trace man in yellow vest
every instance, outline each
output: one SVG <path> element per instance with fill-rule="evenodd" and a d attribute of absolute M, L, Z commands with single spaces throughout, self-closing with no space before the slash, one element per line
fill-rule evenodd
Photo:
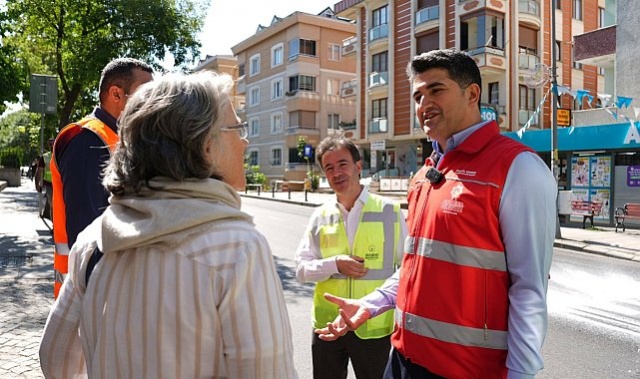
<path fill-rule="evenodd" d="M 324 139 L 317 148 L 317 159 L 337 199 L 324 204 L 314 212 L 296 253 L 296 277 L 301 282 L 316 282 L 313 310 L 313 329 L 320 329 L 338 316 L 338 307 L 324 299 L 323 294 L 327 292 L 338 296 L 358 299 L 376 288 L 394 273 L 402 257 L 404 240 L 407 234 L 407 228 L 399 204 L 368 192 L 367 188 L 360 184 L 362 165 L 360 154 L 354 143 L 342 136 L 334 135 Z M 376 379 L 382 377 L 390 350 L 390 335 L 394 328 L 393 312 L 386 312 L 336 341 L 323 341 L 314 333 L 312 339 L 312 350 L 314 378 L 346 378 L 349 358 L 358 379 Z"/>
<path fill-rule="evenodd" d="M 52 185 L 52 177 L 50 165 L 52 155 L 52 151 L 55 138 L 49 138 L 47 145 L 47 150 L 38 160 L 37 168 L 35 174 L 35 184 L 37 192 L 43 195 L 40 207 L 40 217 L 52 220 L 51 208 L 52 204 L 52 194 L 53 190 Z"/>
<path fill-rule="evenodd" d="M 58 294 L 68 269 L 67 265 L 69 252 L 79 233 L 104 211 L 108 204 L 108 193 L 102 185 L 102 172 L 118 140 L 117 131 L 117 120 L 124 109 L 128 98 L 140 85 L 152 80 L 153 69 L 145 63 L 132 58 L 119 58 L 108 63 L 102 71 L 99 89 L 100 105 L 94 109 L 93 113 L 76 123 L 72 123 L 61 130 L 55 141 L 51 166 L 53 189 L 53 216 L 55 249 L 54 254 L 54 298 Z"/>

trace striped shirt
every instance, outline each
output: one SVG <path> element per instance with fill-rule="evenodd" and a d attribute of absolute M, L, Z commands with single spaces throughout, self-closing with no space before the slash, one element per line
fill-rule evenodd
<path fill-rule="evenodd" d="M 84 282 L 87 261 L 95 246 L 95 229 L 100 223 L 94 223 L 80 236 L 71 253 L 69 274 L 47 321 L 40 352 L 42 370 L 47 378 L 68 378 L 77 375 L 99 378 L 294 378 L 292 335 L 282 289 L 267 241 L 247 220 L 222 220 L 209 223 L 177 245 L 169 246 L 154 244 L 105 254 L 93 273 L 86 289 Z"/>

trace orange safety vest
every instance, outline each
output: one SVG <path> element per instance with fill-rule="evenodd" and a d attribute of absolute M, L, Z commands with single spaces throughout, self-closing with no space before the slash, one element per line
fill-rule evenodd
<path fill-rule="evenodd" d="M 397 328 L 392 337 L 392 343 L 404 357 L 438 375 L 449 378 L 507 378 L 508 291 L 510 284 L 498 215 L 503 187 L 511 164 L 519 153 L 531 150 L 516 141 L 500 135 L 497 123 L 493 122 L 478 129 L 456 148 L 443 157 L 438 168 L 447 178 L 436 185 L 418 177 L 409 191 L 408 227 L 410 236 L 405 244 L 405 255 L 402 263 L 396 306 L 396 320 Z M 427 160 L 426 166 L 434 165 L 431 160 Z"/>
<path fill-rule="evenodd" d="M 58 158 L 56 151 L 63 146 L 66 146 L 75 136 L 81 132 L 83 128 L 90 130 L 96 134 L 109 149 L 112 153 L 118 141 L 118 135 L 110 128 L 99 120 L 93 117 L 87 117 L 78 122 L 70 124 L 61 130 L 56 139 L 53 151 L 53 157 L 51 161 L 51 170 L 53 191 L 52 204 L 53 215 L 54 263 L 54 298 L 57 298 L 65 276 L 68 272 L 68 257 L 70 250 L 66 228 L 66 208 L 63 195 L 63 184 L 61 175 L 58 166 Z"/>

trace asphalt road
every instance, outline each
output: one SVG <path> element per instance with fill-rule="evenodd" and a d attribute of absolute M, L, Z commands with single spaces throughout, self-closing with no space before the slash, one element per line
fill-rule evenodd
<path fill-rule="evenodd" d="M 537 377 L 548 378 L 640 378 L 640 289 L 640 263 L 560 249 L 555 249 L 548 294 L 549 316 L 549 329 L 543 349 L 545 368 Z M 310 310 L 313 285 L 296 283 L 294 272 L 294 252 L 314 208 L 247 198 L 243 198 L 243 209 L 254 216 L 257 227 L 267 238 L 272 247 L 287 299 L 293 331 L 295 351 L 295 363 L 301 379 L 311 378 L 310 335 Z"/>

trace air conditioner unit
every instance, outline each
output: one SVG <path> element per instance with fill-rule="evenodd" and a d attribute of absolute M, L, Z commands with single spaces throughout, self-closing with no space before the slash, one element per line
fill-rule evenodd
<path fill-rule="evenodd" d="M 355 43 L 353 43 L 342 47 L 342 55 L 345 55 L 350 54 L 356 52 L 357 48 L 357 44 Z"/>

